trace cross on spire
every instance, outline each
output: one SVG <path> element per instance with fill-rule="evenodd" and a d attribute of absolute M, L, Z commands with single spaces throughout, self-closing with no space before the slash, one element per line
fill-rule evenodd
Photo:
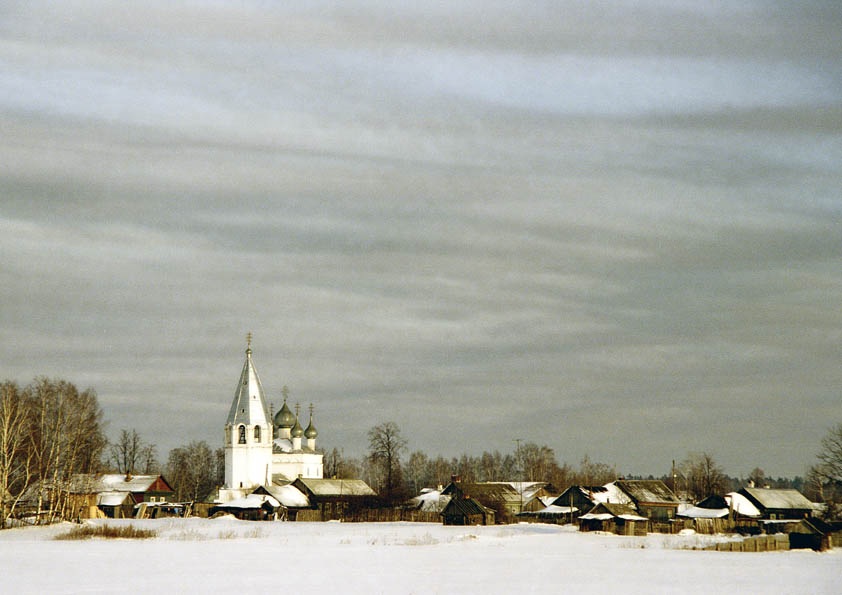
<path fill-rule="evenodd" d="M 252 339 L 252 333 L 253 332 L 249 331 L 246 336 L 247 342 L 247 350 L 250 350 Z"/>

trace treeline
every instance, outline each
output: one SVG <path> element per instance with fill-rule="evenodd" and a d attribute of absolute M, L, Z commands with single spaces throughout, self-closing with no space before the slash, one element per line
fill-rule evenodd
<path fill-rule="evenodd" d="M 446 485 L 454 474 L 466 482 L 509 481 L 539 481 L 551 483 L 559 492 L 572 485 L 592 486 L 603 485 L 621 477 L 615 465 L 591 460 L 587 455 L 575 467 L 565 462 L 560 463 L 551 447 L 530 442 L 518 443 L 513 452 L 487 451 L 478 456 L 464 454 L 459 457 L 429 456 L 420 450 L 406 454 L 406 441 L 394 422 L 385 422 L 369 430 L 370 452 L 362 459 L 345 458 L 343 452 L 335 448 L 325 453 L 325 477 L 362 478 L 388 500 L 397 501 L 419 493 L 424 488 L 433 488 Z M 696 502 L 712 494 L 723 494 L 748 486 L 797 489 L 818 501 L 824 501 L 814 482 L 808 482 L 801 478 L 770 478 L 759 468 L 755 468 L 745 477 L 729 477 L 709 453 L 690 453 L 666 473 L 659 476 L 624 476 L 629 479 L 660 479 L 682 498 Z"/>
<path fill-rule="evenodd" d="M 23 388 L 11 380 L 0 383 L 0 529 L 14 513 L 23 499 L 39 518 L 42 510 L 61 519 L 68 506 L 60 500 L 67 497 L 74 475 L 107 472 L 130 474 L 164 474 L 179 501 L 203 500 L 224 482 L 224 451 L 197 440 L 170 450 L 164 465 L 159 461 L 156 445 L 145 441 L 136 430 L 122 429 L 113 442 L 106 440 L 103 415 L 94 389 L 79 390 L 70 382 L 39 377 Z M 369 452 L 361 458 L 348 458 L 337 447 L 324 452 L 324 477 L 363 479 L 389 502 L 398 503 L 427 489 L 446 485 L 454 474 L 467 482 L 506 481 L 539 481 L 551 483 L 558 491 L 572 485 L 600 486 L 620 477 L 615 465 L 584 458 L 575 466 L 559 462 L 551 446 L 519 441 L 512 452 L 488 451 L 478 455 L 463 454 L 459 457 L 431 456 L 420 450 L 407 453 L 407 442 L 396 423 L 386 421 L 368 430 Z M 808 479 L 769 478 L 757 467 L 745 477 L 728 477 L 709 453 L 691 453 L 674 468 L 658 477 L 682 496 L 695 502 L 707 496 L 736 490 L 752 482 L 758 486 L 798 489 L 816 501 L 839 501 L 842 487 L 842 424 L 823 440 L 819 464 L 812 468 Z M 43 501 L 48 492 L 55 499 L 50 503 Z"/>

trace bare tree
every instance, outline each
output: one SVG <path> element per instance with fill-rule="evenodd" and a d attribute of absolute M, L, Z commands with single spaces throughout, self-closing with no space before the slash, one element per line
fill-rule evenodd
<path fill-rule="evenodd" d="M 721 468 L 709 453 L 703 452 L 701 453 L 690 453 L 681 466 L 683 475 L 686 481 L 686 486 L 688 494 L 695 502 L 708 496 L 718 494 L 724 491 L 727 479 Z"/>
<path fill-rule="evenodd" d="M 577 484 L 587 486 L 603 485 L 616 480 L 618 475 L 615 467 L 606 463 L 592 461 L 586 453 L 581 462 L 578 472 L 573 476 Z"/>
<path fill-rule="evenodd" d="M 413 494 L 418 494 L 422 488 L 428 487 L 429 479 L 429 459 L 427 455 L 420 451 L 414 451 L 409 456 L 406 464 L 404 468 L 404 476 L 407 482 L 407 489 Z"/>
<path fill-rule="evenodd" d="M 148 447 L 135 429 L 130 430 L 122 429 L 116 441 L 110 444 L 109 453 L 110 462 L 116 468 L 119 473 L 130 474 L 135 473 L 143 457 L 143 450 Z M 147 452 L 148 457 L 151 453 Z"/>
<path fill-rule="evenodd" d="M 218 456 L 205 441 L 193 441 L 187 445 L 176 448 L 170 451 L 166 468 L 167 475 L 176 493 L 176 498 L 180 500 L 191 500 L 196 501 L 205 498 L 218 484 Z"/>
<path fill-rule="evenodd" d="M 810 468 L 807 479 L 810 497 L 826 504 L 825 518 L 837 518 L 842 512 L 842 422 L 828 431 L 821 441 L 820 451 L 817 455 L 818 462 Z"/>
<path fill-rule="evenodd" d="M 761 468 L 757 467 L 752 470 L 747 479 L 751 484 L 757 487 L 761 488 L 765 486 L 767 480 L 766 479 L 765 472 Z"/>
<path fill-rule="evenodd" d="M 370 429 L 368 433 L 369 443 L 369 459 L 373 467 L 379 469 L 382 474 L 381 478 L 381 491 L 386 499 L 392 503 L 400 495 L 401 475 L 400 455 L 406 449 L 407 441 L 402 437 L 399 427 L 393 422 L 384 422 Z"/>
<path fill-rule="evenodd" d="M 10 380 L 0 384 L 0 529 L 6 528 L 6 519 L 12 516 L 20 499 L 30 482 L 32 475 L 32 451 L 28 447 L 27 437 L 29 433 L 30 414 L 27 401 L 18 385 Z"/>
<path fill-rule="evenodd" d="M 24 390 L 26 397 L 30 402 L 31 415 L 28 439 L 38 485 L 38 514 L 45 508 L 44 498 L 49 490 L 51 500 L 49 508 L 51 517 L 62 516 L 67 512 L 69 489 L 75 473 L 92 473 L 98 470 L 100 458 L 106 443 L 102 430 L 103 416 L 94 391 L 90 389 L 81 392 L 72 384 L 62 380 L 53 381 L 43 377 L 37 379 Z"/>

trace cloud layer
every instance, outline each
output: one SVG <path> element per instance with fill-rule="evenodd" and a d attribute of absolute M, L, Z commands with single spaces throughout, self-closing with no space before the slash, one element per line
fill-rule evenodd
<path fill-rule="evenodd" d="M 292 8 L 254 2 L 12 3 L 0 10 L 0 279 L 3 376 L 26 383 L 36 375 L 60 376 L 97 390 L 113 431 L 132 426 L 164 451 L 195 438 L 217 444 L 242 362 L 245 332 L 253 331 L 255 360 L 272 401 L 287 384 L 294 400 L 315 404 L 322 445 L 361 455 L 367 429 L 382 420 L 396 420 L 414 448 L 445 455 L 512 449 L 515 437 L 547 444 L 572 464 L 586 453 L 632 473 L 662 473 L 689 451 L 708 450 L 734 475 L 759 466 L 772 474 L 803 474 L 826 428 L 840 419 L 842 304 L 842 67 L 842 11 L 834 2 L 777 2 L 491 3 L 303 2 Z"/>

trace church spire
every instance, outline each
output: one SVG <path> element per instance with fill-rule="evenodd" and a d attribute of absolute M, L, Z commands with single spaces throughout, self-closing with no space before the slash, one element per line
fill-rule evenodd
<path fill-rule="evenodd" d="M 259 425 L 270 426 L 271 419 L 260 380 L 252 360 L 252 351 L 251 347 L 252 335 L 249 331 L 247 335 L 247 342 L 246 357 L 240 378 L 228 416 L 227 423 L 232 424 Z"/>

